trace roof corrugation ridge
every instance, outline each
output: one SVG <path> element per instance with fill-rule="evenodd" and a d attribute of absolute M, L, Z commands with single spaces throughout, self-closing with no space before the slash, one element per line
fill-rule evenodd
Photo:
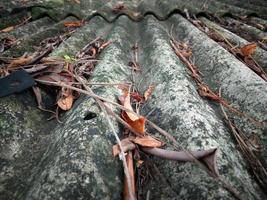
<path fill-rule="evenodd" d="M 35 17 L 46 14 L 55 19 L 59 20 L 64 18 L 69 15 L 73 15 L 82 18 L 87 18 L 89 19 L 96 15 L 100 15 L 104 17 L 107 21 L 113 21 L 118 18 L 119 15 L 124 14 L 128 16 L 134 20 L 139 20 L 143 19 L 145 15 L 149 14 L 153 14 L 158 19 L 162 20 L 166 20 L 171 14 L 171 13 L 179 11 L 182 12 L 186 9 L 190 12 L 196 14 L 206 12 L 212 14 L 221 16 L 227 13 L 231 13 L 238 16 L 244 16 L 253 14 L 258 15 L 262 18 L 267 18 L 266 9 L 264 8 L 259 9 L 258 7 L 254 8 L 252 4 L 249 8 L 242 8 L 238 6 L 233 5 L 222 2 L 214 1 L 208 1 L 189 0 L 191 1 L 175 0 L 166 1 L 158 0 L 150 0 L 146 1 L 124 1 L 124 7 L 120 9 L 115 12 L 114 9 L 118 4 L 118 1 L 105 1 L 101 3 L 98 1 L 83 1 L 79 4 L 66 1 L 59 1 L 53 5 L 53 1 L 48 1 L 44 3 L 26 4 L 25 6 L 21 7 L 18 5 L 16 9 L 20 8 L 21 9 L 31 10 L 34 14 Z M 7 6 L 4 10 L 11 10 L 13 9 Z"/>

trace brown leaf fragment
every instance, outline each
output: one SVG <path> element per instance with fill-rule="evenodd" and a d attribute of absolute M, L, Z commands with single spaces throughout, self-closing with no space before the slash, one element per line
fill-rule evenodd
<path fill-rule="evenodd" d="M 136 163 L 137 168 L 141 167 L 141 165 L 145 162 L 142 160 L 138 160 Z"/>
<path fill-rule="evenodd" d="M 65 91 L 63 87 L 62 91 L 63 90 L 61 98 L 57 101 L 57 105 L 63 110 L 67 110 L 71 109 L 73 102 L 74 98 L 71 90 L 67 89 Z"/>
<path fill-rule="evenodd" d="M 253 54 L 257 47 L 257 44 L 255 43 L 251 43 L 246 45 L 245 45 L 242 47 L 240 49 L 243 55 L 243 56 L 247 57 L 245 56 L 251 56 Z"/>
<path fill-rule="evenodd" d="M 131 141 L 141 146 L 146 147 L 160 147 L 164 146 L 164 142 L 158 140 L 148 135 L 147 135 L 143 137 L 137 137 L 133 139 L 131 139 Z"/>
<path fill-rule="evenodd" d="M 85 21 L 83 20 L 79 20 L 81 21 L 72 21 L 64 22 L 64 26 L 67 27 L 80 27 L 84 25 L 85 23 Z"/>
<path fill-rule="evenodd" d="M 121 115 L 124 121 L 128 123 L 135 131 L 141 134 L 144 134 L 145 132 L 145 124 L 146 120 L 143 116 L 139 117 L 137 114 L 131 113 L 134 112 L 132 107 L 131 104 L 130 100 L 130 96 L 129 92 L 124 90 L 123 93 L 124 94 L 120 96 L 119 99 L 122 105 L 129 110 L 133 112 L 125 111 L 123 111 Z"/>
<path fill-rule="evenodd" d="M 12 69 L 28 64 L 32 59 L 32 57 L 30 56 L 28 57 L 20 57 L 13 60 L 11 62 L 8 66 L 8 69 Z"/>
<path fill-rule="evenodd" d="M 145 124 L 146 120 L 145 118 L 141 116 L 142 117 L 135 119 L 137 120 L 133 120 L 130 118 L 129 117 L 126 112 L 122 112 L 122 117 L 124 120 L 126 122 L 137 132 L 141 134 L 144 134 L 145 132 Z"/>
<path fill-rule="evenodd" d="M 142 102 L 143 101 L 143 97 L 137 92 L 133 92 L 132 91 L 131 96 L 136 102 Z"/>
<path fill-rule="evenodd" d="M 5 28 L 1 30 L 0 31 L 2 33 L 6 33 L 11 31 L 15 29 L 15 26 L 10 26 Z"/>
<path fill-rule="evenodd" d="M 39 87 L 35 86 L 33 87 L 32 88 L 34 93 L 38 104 L 39 109 L 41 106 L 42 108 L 42 97 L 41 92 Z"/>
<path fill-rule="evenodd" d="M 121 140 L 121 144 L 123 149 L 123 152 L 125 152 L 135 149 L 135 144 L 131 142 L 129 138 L 124 138 L 126 139 Z M 118 144 L 114 145 L 113 145 L 112 149 L 112 153 L 114 157 L 115 157 L 120 154 L 121 150 L 120 152 L 120 148 Z"/>
<path fill-rule="evenodd" d="M 133 111 L 133 109 L 131 105 L 130 98 L 130 94 L 128 93 L 124 100 L 124 107 L 132 111 Z M 128 117 L 129 117 L 130 120 L 134 121 L 139 119 L 139 117 L 137 115 L 130 112 L 126 112 Z"/>
<path fill-rule="evenodd" d="M 115 15 L 116 14 L 125 9 L 124 3 L 122 2 L 118 2 L 117 4 L 113 6 L 112 11 Z"/>
<path fill-rule="evenodd" d="M 154 85 L 150 85 L 148 89 L 145 91 L 144 96 L 145 101 L 147 101 L 152 94 L 153 90 L 154 92 L 155 86 Z"/>

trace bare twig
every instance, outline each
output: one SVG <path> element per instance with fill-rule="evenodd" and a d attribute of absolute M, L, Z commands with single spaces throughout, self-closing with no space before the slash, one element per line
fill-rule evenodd
<path fill-rule="evenodd" d="M 134 181 L 130 179 L 132 178 L 130 174 L 126 159 L 124 154 L 122 145 L 118 135 L 117 134 L 114 126 L 111 121 L 105 106 L 104 105 L 102 101 L 101 101 L 97 98 L 95 98 L 96 101 L 102 110 L 105 114 L 106 118 L 111 129 L 121 150 L 120 157 L 122 159 L 124 168 L 125 177 L 126 177 L 130 200 L 134 200 L 136 199 L 135 195 L 132 190 L 133 187 L 132 184 Z M 84 83 L 88 82 L 86 81 L 80 77 L 75 75 L 76 79 L 83 84 L 84 88 L 89 92 L 93 95 L 93 91 Z"/>

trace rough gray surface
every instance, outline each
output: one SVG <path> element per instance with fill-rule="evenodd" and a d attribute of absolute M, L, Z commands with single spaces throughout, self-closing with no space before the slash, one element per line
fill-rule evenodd
<path fill-rule="evenodd" d="M 200 18 L 203 23 L 207 26 L 213 30 L 214 30 L 219 33 L 225 38 L 233 44 L 234 46 L 241 47 L 247 44 L 249 44 L 249 42 L 235 34 L 221 27 L 215 23 L 205 18 Z M 267 52 L 261 48 L 259 47 L 257 47 L 255 51 L 252 55 L 252 56 L 261 67 L 267 72 Z"/>
<path fill-rule="evenodd" d="M 194 57 L 198 67 L 203 74 L 206 82 L 214 91 L 218 91 L 221 87 L 223 96 L 232 103 L 231 105 L 248 114 L 252 117 L 262 122 L 266 123 L 267 119 L 266 111 L 267 101 L 267 83 L 242 63 L 215 42 L 207 37 L 205 34 L 198 30 L 192 25 L 182 18 L 174 17 L 173 20 L 175 24 L 177 24 L 176 30 L 182 30 L 184 31 L 179 31 L 180 35 L 176 34 L 178 39 L 188 43 L 192 49 Z M 256 126 L 252 126 L 244 119 L 240 119 L 236 116 L 238 125 L 239 124 L 249 133 L 255 132 L 262 136 L 263 145 L 264 150 L 266 145 L 266 134 Z M 266 155 L 265 151 L 264 155 Z"/>
<path fill-rule="evenodd" d="M 48 144 L 51 140 L 50 135 L 51 127 L 56 123 L 49 122 L 45 119 L 49 117 L 44 113 L 37 109 L 34 99 L 30 93 L 26 93 L 14 96 L 16 95 L 0 99 L 1 110 L 0 113 L 0 138 L 1 136 L 0 145 L 0 199 L 24 199 L 27 190 L 31 187 L 32 175 L 37 170 L 39 170 L 37 164 L 40 160 Z"/>
<path fill-rule="evenodd" d="M 212 0 L 208 1 L 204 0 L 192 0 L 188 1 L 178 0 L 125 0 L 121 1 L 115 0 L 94 1 L 90 0 L 80 0 L 80 4 L 74 1 L 66 0 L 29 0 L 23 3 L 18 0 L 9 2 L 5 0 L 1 0 L 0 4 L 3 8 L 3 11 L 10 12 L 14 9 L 27 9 L 31 11 L 34 18 L 46 14 L 55 19 L 62 19 L 71 14 L 80 18 L 90 18 L 96 14 L 96 13 L 104 17 L 110 21 L 115 19 L 120 14 L 126 14 L 132 18 L 137 20 L 142 18 L 149 13 L 152 13 L 160 19 L 166 19 L 169 15 L 171 13 L 178 10 L 182 11 L 187 8 L 191 13 L 199 14 L 197 13 L 206 12 L 221 16 L 227 13 L 233 13 L 236 15 L 248 15 L 255 14 L 256 10 L 259 16 L 266 19 L 267 17 L 265 8 L 261 8 L 257 5 L 253 4 L 249 6 L 242 8 L 238 5 Z M 115 12 L 111 10 L 115 7 L 122 2 L 124 4 L 124 8 Z"/>
<path fill-rule="evenodd" d="M 58 8 L 64 1 L 48 0 L 56 5 L 54 9 L 36 7 L 31 10 L 37 17 L 41 11 L 52 15 L 58 9 L 58 17 L 62 17 L 62 11 L 70 10 L 74 12 L 81 10 L 81 16 L 88 16 L 92 13 L 99 12 L 107 16 L 119 17 L 111 24 L 100 16 L 95 16 L 84 26 L 80 28 L 50 54 L 53 56 L 73 56 L 86 44 L 99 36 L 112 42 L 100 55 L 98 63 L 90 80 L 92 82 L 126 82 L 134 80 L 138 91 L 144 92 L 150 84 L 155 84 L 156 88 L 151 98 L 141 109 L 142 114 L 173 135 L 178 141 L 182 149 L 196 150 L 219 147 L 218 158 L 219 171 L 223 178 L 237 189 L 245 199 L 265 199 L 265 196 L 249 172 L 247 166 L 222 118 L 217 106 L 202 98 L 198 95 L 196 86 L 185 66 L 174 53 L 169 43 L 169 34 L 172 26 L 174 36 L 177 40 L 185 42 L 192 48 L 194 62 L 203 74 L 205 82 L 216 91 L 221 87 L 224 97 L 236 107 L 262 122 L 267 122 L 266 108 L 267 90 L 266 83 L 246 66 L 180 15 L 174 14 L 164 21 L 158 21 L 157 18 L 171 12 L 171 4 L 166 1 L 125 1 L 126 6 L 142 14 L 151 11 L 157 13 L 156 17 L 148 14 L 141 22 L 134 22 L 126 16 L 119 16 L 110 10 L 117 2 L 113 1 L 81 1 L 81 5 L 69 4 L 67 8 Z M 47 115 L 37 109 L 31 92 L 0 99 L 2 109 L 0 117 L 0 160 L 0 199 L 122 199 L 123 172 L 121 162 L 110 154 L 115 140 L 104 114 L 91 98 L 83 96 L 75 102 L 73 108 L 62 116 L 63 125 L 52 122 L 46 122 Z M 143 196 L 149 191 L 152 199 L 235 199 L 232 195 L 196 165 L 189 163 L 185 164 L 153 158 L 152 159 L 165 181 L 157 174 L 143 187 Z M 5 52 L 10 55 L 21 54 L 44 39 L 64 32 L 63 20 L 49 27 L 51 19 L 41 18 L 5 35 L 16 34 L 23 37 L 24 43 Z M 260 136 L 262 144 L 266 147 L 267 139 L 262 130 L 235 116 L 230 116 L 235 118 L 236 124 L 248 133 L 254 132 Z M 213 13 L 223 13 L 233 10 L 247 14 L 248 10 L 230 6 L 220 2 L 211 2 L 210 7 L 205 11 Z M 120 91 L 117 87 L 96 87 L 92 87 L 96 93 L 111 100 L 116 101 Z M 131 47 L 137 42 L 139 47 L 138 53 L 141 71 L 133 74 L 127 63 L 133 59 Z M 195 0 L 191 2 L 171 1 L 181 9 L 187 8 L 197 14 L 204 2 Z M 236 43 L 247 41 L 224 29 L 220 29 Z M 88 121 L 83 118 L 89 112 L 95 112 L 97 117 Z M 113 120 L 117 133 L 121 135 L 121 127 Z M 77 20 L 73 16 L 64 21 Z M 166 149 L 173 149 L 171 145 L 167 145 Z M 266 55 L 265 51 L 261 50 L 262 55 Z M 33 4 L 41 2 L 28 1 Z M 148 132 L 156 133 L 149 128 Z M 149 5 L 152 10 L 148 10 Z"/>

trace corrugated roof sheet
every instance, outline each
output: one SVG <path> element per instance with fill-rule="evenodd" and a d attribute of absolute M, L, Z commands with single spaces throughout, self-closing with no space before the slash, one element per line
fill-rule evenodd
<path fill-rule="evenodd" d="M 81 0 L 79 4 L 74 1 L 53 0 L 41 1 L 30 1 L 1 1 L 0 4 L 3 11 L 0 20 L 2 28 L 18 24 L 24 16 L 33 16 L 30 22 L 17 28 L 12 32 L 0 34 L 0 38 L 14 37 L 20 40 L 19 44 L 3 50 L 2 56 L 20 56 L 26 52 L 33 52 L 35 46 L 45 39 L 59 35 L 65 32 L 64 22 L 86 17 L 88 23 L 76 30 L 73 34 L 51 53 L 51 56 L 73 56 L 91 41 L 100 36 L 113 42 L 100 54 L 99 61 L 90 79 L 91 82 L 106 82 L 111 83 L 128 81 L 133 79 L 138 90 L 143 92 L 151 83 L 156 86 L 152 97 L 142 108 L 142 114 L 173 135 L 178 141 L 183 149 L 196 149 L 219 148 L 218 163 L 220 174 L 246 199 L 264 199 L 266 196 L 247 169 L 245 160 L 238 150 L 237 145 L 225 123 L 217 105 L 199 96 L 197 86 L 184 63 L 178 58 L 170 45 L 170 34 L 178 41 L 185 43 L 192 49 L 193 61 L 202 74 L 204 80 L 215 92 L 221 88 L 223 97 L 234 107 L 263 123 L 267 123 L 267 82 L 227 50 L 223 44 L 211 38 L 207 30 L 214 30 L 234 45 L 241 46 L 257 41 L 259 45 L 252 57 L 267 73 L 266 34 L 266 0 L 248 1 L 199 1 L 195 0 L 187 1 L 124 1 L 122 9 L 114 11 L 117 1 L 86 1 Z M 38 110 L 31 93 L 26 93 L 0 99 L 1 110 L 0 121 L 0 157 L 1 161 L 0 199 L 122 199 L 122 170 L 119 161 L 111 157 L 111 148 L 115 141 L 104 116 L 92 98 L 82 97 L 76 101 L 72 109 L 63 116 L 64 123 L 46 122 L 47 115 Z M 151 199 L 233 199 L 233 195 L 195 165 L 178 163 L 153 158 L 157 171 L 153 165 L 147 165 L 149 173 L 153 174 L 154 178 L 142 185 L 142 195 L 149 193 Z M 249 136 L 258 135 L 262 145 L 260 158 L 267 158 L 267 142 L 266 130 L 252 124 L 247 119 L 230 114 L 236 124 Z M 92 87 L 97 94 L 115 101 L 120 92 L 118 88 Z M 133 58 L 131 47 L 138 42 L 138 54 L 141 71 L 134 74 L 128 65 Z M 88 111 L 97 113 L 97 117 L 89 121 L 83 121 L 84 117 Z M 206 24 L 201 31 L 193 22 Z M 121 128 L 114 122 L 117 133 Z M 186 19 L 188 13 L 193 21 Z M 168 149 L 173 148 L 167 144 Z M 140 196 L 141 200 L 146 196 Z"/>

